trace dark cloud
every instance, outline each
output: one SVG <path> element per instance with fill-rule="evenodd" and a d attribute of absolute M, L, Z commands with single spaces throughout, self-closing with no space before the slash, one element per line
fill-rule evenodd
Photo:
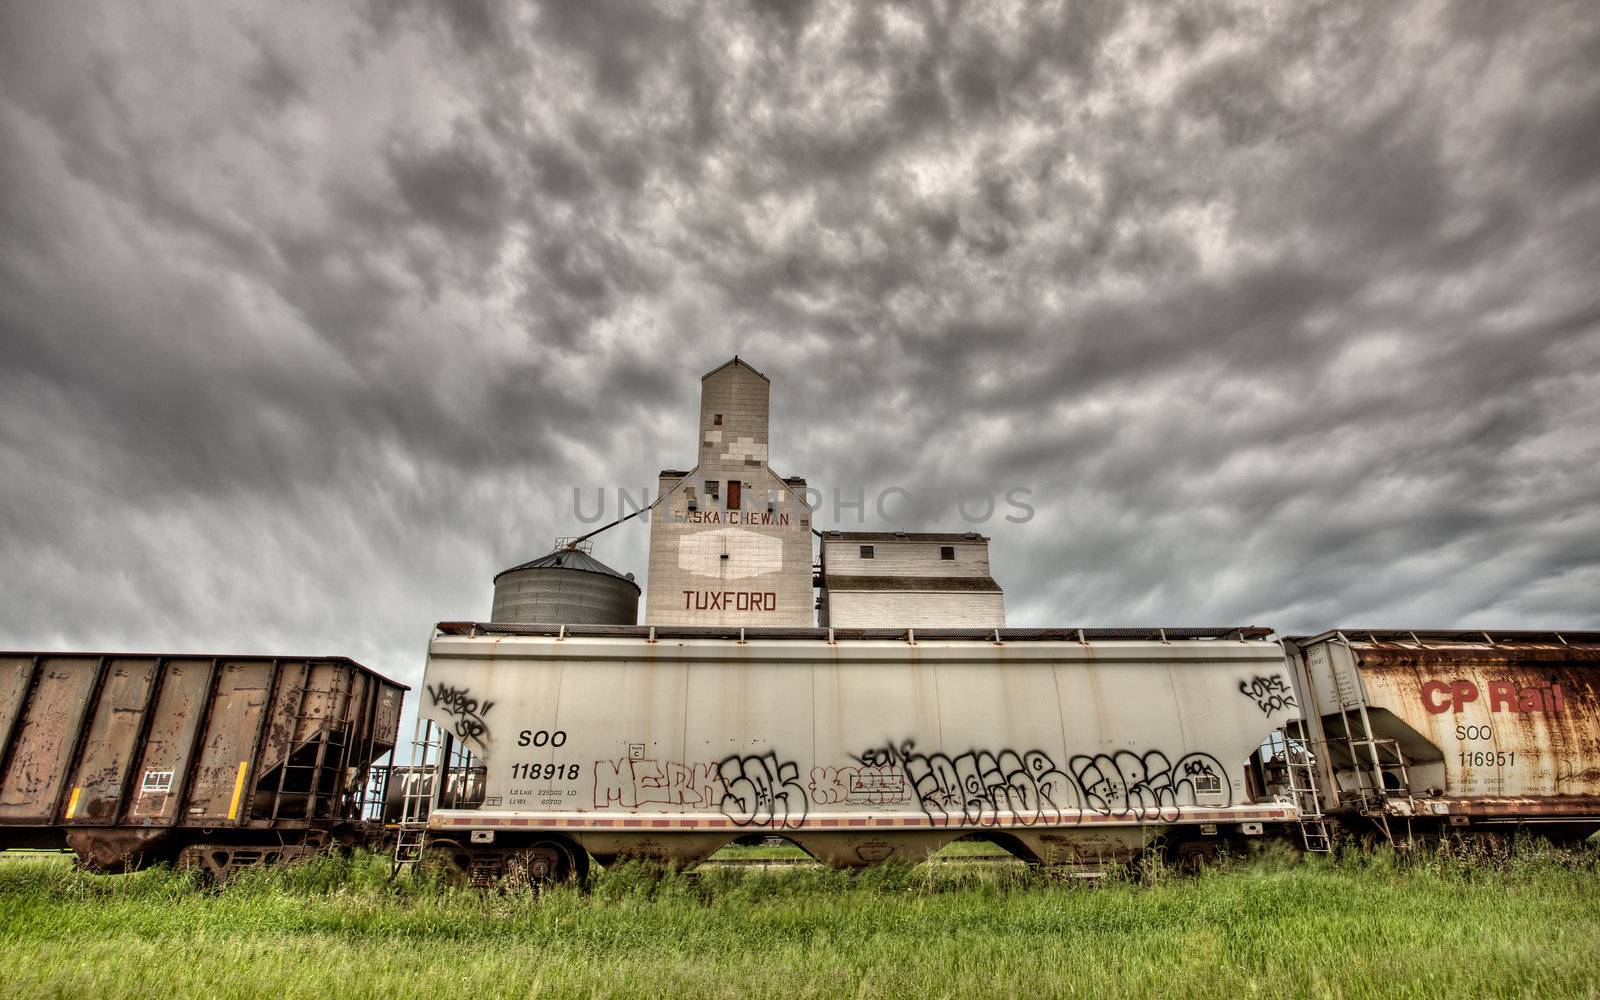
<path fill-rule="evenodd" d="M 506 187 L 491 164 L 464 142 L 418 153 L 402 149 L 391 152 L 388 164 L 404 206 L 412 216 L 447 232 L 482 239 L 498 234 L 505 221 Z"/>
<path fill-rule="evenodd" d="M 774 466 L 829 491 L 866 499 L 900 485 L 916 527 L 960 528 L 959 497 L 991 495 L 995 565 L 1017 623 L 1268 623 L 1291 631 L 1338 623 L 1596 627 L 1600 583 L 1600 228 L 1600 27 L 1583 4 L 1344 5 L 547 3 L 521 13 L 487 3 L 372 3 L 341 13 L 314 6 L 260 15 L 193 4 L 145 14 L 97 3 L 7 7 L 0 22 L 0 534 L 7 580 L 0 630 L 5 645 L 337 651 L 414 680 L 430 622 L 486 614 L 492 574 L 578 531 L 573 489 L 641 492 L 661 468 L 691 461 L 698 376 L 737 351 L 774 378 Z M 597 555 L 642 576 L 647 526 L 634 522 L 598 540 Z M 1024 524 L 1004 521 L 1011 488 L 1035 511 Z"/>
<path fill-rule="evenodd" d="M 249 86 L 268 110 L 283 111 L 291 102 L 303 99 L 307 95 L 297 74 L 284 57 L 269 46 L 262 46 L 256 63 L 248 78 Z"/>

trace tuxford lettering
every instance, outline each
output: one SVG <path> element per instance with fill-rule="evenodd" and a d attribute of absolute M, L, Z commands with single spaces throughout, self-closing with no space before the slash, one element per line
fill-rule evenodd
<path fill-rule="evenodd" d="M 778 611 L 776 592 L 726 591 L 717 592 L 684 590 L 684 609 L 722 611 Z"/>

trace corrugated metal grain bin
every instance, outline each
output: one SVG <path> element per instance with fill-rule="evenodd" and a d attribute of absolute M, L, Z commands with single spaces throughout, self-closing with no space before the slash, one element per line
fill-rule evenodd
<path fill-rule="evenodd" d="M 1388 827 L 1392 817 L 1413 828 L 1418 820 L 1453 827 L 1536 825 L 1553 837 L 1581 837 L 1600 827 L 1600 632 L 1391 630 L 1344 629 L 1289 640 L 1319 754 L 1326 805 L 1335 812 L 1358 813 Z"/>
<path fill-rule="evenodd" d="M 122 869 L 177 857 L 181 852 L 219 873 L 249 861 L 286 857 L 317 849 L 359 824 L 367 804 L 370 768 L 394 747 L 405 688 L 347 658 L 0 652 L 0 847 L 70 847 L 92 868 Z"/>
<path fill-rule="evenodd" d="M 638 619 L 638 603 L 641 590 L 630 574 L 622 574 L 579 549 L 567 547 L 558 549 L 539 558 L 501 572 L 495 576 L 492 622 L 614 625 L 634 625 Z"/>

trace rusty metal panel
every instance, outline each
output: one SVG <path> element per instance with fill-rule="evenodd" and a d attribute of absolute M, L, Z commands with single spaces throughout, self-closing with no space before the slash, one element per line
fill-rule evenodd
<path fill-rule="evenodd" d="M 349 667 L 341 663 L 328 661 L 311 662 L 295 735 L 297 743 L 309 741 L 331 725 L 341 722 L 347 709 L 347 693 L 350 689 L 351 680 Z"/>
<path fill-rule="evenodd" d="M 211 660 L 173 659 L 167 664 L 148 728 L 146 741 L 139 758 L 124 814 L 127 821 L 139 825 L 171 825 L 176 822 L 196 739 L 208 702 L 213 664 Z"/>
<path fill-rule="evenodd" d="M 24 700 L 31 686 L 35 656 L 0 656 L 0 763 L 7 758 L 6 749 L 11 743 L 11 736 L 17 724 Z"/>
<path fill-rule="evenodd" d="M 64 789 L 67 769 L 79 737 L 86 704 L 100 670 L 99 657 L 65 658 L 47 658 L 39 666 L 30 697 L 26 701 L 11 737 L 5 774 L 0 776 L 0 823 L 52 823 Z"/>
<path fill-rule="evenodd" d="M 259 774 L 263 776 L 271 769 L 282 764 L 294 747 L 302 694 L 310 673 L 310 663 L 298 660 L 281 661 L 260 754 Z"/>
<path fill-rule="evenodd" d="M 1301 668 L 1304 672 L 1305 694 L 1310 703 L 1306 707 L 1307 711 L 1320 715 L 1337 713 L 1343 707 L 1354 707 L 1361 698 L 1359 675 L 1352 654 L 1346 645 L 1335 642 L 1317 642 L 1302 649 L 1297 655 Z"/>
<path fill-rule="evenodd" d="M 105 677 L 97 703 L 93 706 L 84 745 L 70 779 L 71 791 L 62 820 L 75 825 L 102 825 L 116 822 L 118 810 L 126 786 L 159 664 L 157 659 L 117 659 L 108 659 Z"/>
<path fill-rule="evenodd" d="M 1387 711 L 1437 749 L 1442 757 L 1432 791 L 1447 799 L 1534 799 L 1600 796 L 1600 643 L 1479 641 L 1384 640 L 1351 642 L 1371 707 Z M 1595 804 L 1573 801 L 1574 811 L 1593 813 Z"/>
<path fill-rule="evenodd" d="M 338 720 L 341 725 L 349 724 L 349 741 L 353 744 L 361 744 L 366 738 L 365 730 L 368 724 L 370 703 L 368 696 L 373 681 L 367 674 L 356 671 L 347 671 L 348 682 L 351 694 Z"/>
<path fill-rule="evenodd" d="M 267 709 L 265 730 L 261 733 L 259 759 L 248 782 L 252 799 L 248 813 L 261 820 L 303 815 L 304 804 L 301 800 L 314 768 L 365 767 L 394 746 L 406 689 L 348 660 L 282 660 L 274 694 Z M 321 746 L 325 736 L 329 742 L 325 750 Z M 325 787 L 319 796 L 332 791 Z"/>
<path fill-rule="evenodd" d="M 190 785 L 180 822 L 186 825 L 213 826 L 236 823 L 249 808 L 250 798 L 247 794 L 253 774 L 257 735 L 266 714 L 272 686 L 273 663 L 266 660 L 220 662 Z"/>
<path fill-rule="evenodd" d="M 376 713 L 374 718 L 372 739 L 382 748 L 392 748 L 397 740 L 401 713 L 403 708 L 405 689 L 385 681 L 382 684 Z"/>

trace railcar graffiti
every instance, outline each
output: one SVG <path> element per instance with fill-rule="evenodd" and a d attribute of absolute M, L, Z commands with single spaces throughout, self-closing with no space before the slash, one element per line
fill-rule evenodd
<path fill-rule="evenodd" d="M 593 807 L 630 809 L 652 805 L 720 811 L 740 826 L 796 828 L 804 824 L 810 805 L 900 805 L 914 801 L 932 826 L 1076 825 L 1085 813 L 1149 821 L 1178 819 L 1182 806 L 1201 804 L 1222 807 L 1232 805 L 1232 791 L 1219 760 L 1199 751 L 1180 756 L 1175 764 L 1162 750 L 1074 756 L 1065 769 L 1045 750 L 971 749 L 956 755 L 917 752 L 915 741 L 907 738 L 849 757 L 878 763 L 813 767 L 802 784 L 797 761 L 780 759 L 776 753 L 733 755 L 714 763 L 688 763 L 647 759 L 596 760 Z"/>
<path fill-rule="evenodd" d="M 1281 673 L 1268 676 L 1255 676 L 1239 682 L 1239 691 L 1252 699 L 1265 716 L 1269 716 L 1278 710 L 1299 709 L 1291 689 Z"/>
<path fill-rule="evenodd" d="M 719 806 L 725 791 L 716 763 L 687 763 L 649 759 L 620 759 L 594 761 L 594 808 L 601 809 L 616 806 L 631 809 L 646 805 L 711 808 Z"/>
<path fill-rule="evenodd" d="M 1072 778 L 1060 771 L 1048 753 L 1037 749 L 1019 752 L 1013 749 L 987 750 L 972 749 L 953 757 L 939 752 L 927 754 L 917 752 L 915 739 L 893 740 L 850 756 L 864 766 L 890 773 L 903 772 L 925 816 L 936 825 L 1058 824 L 1077 821 L 1080 797 Z"/>
<path fill-rule="evenodd" d="M 909 755 L 904 766 L 923 812 L 936 825 L 997 825 L 1010 822 L 1022 825 L 1057 824 L 1078 819 L 1079 795 L 1073 780 L 1058 769 L 1049 755 L 1039 749 L 1020 752 L 1006 748 L 997 752 L 972 749 L 953 758 L 942 753 Z"/>
<path fill-rule="evenodd" d="M 843 803 L 881 805 L 899 804 L 909 801 L 911 796 L 909 785 L 903 772 L 897 765 L 886 764 L 873 766 L 815 767 L 811 770 L 808 787 L 812 802 L 819 805 Z"/>
<path fill-rule="evenodd" d="M 488 714 L 495 702 L 491 700 L 481 702 L 471 694 L 470 689 L 441 684 L 427 685 L 426 689 L 434 707 L 441 708 L 453 718 L 453 734 L 461 740 L 473 743 L 482 749 L 490 731 L 484 717 Z"/>
<path fill-rule="evenodd" d="M 722 812 L 739 825 L 783 828 L 800 827 L 804 822 L 808 809 L 806 791 L 797 781 L 798 765 L 792 761 L 780 761 L 774 752 L 763 755 L 731 755 L 719 763 L 718 770 L 726 789 L 721 801 Z"/>
<path fill-rule="evenodd" d="M 808 812 L 808 794 L 799 780 L 799 765 L 769 752 L 762 755 L 733 755 L 717 762 L 685 762 L 632 758 L 595 761 L 593 804 L 596 809 L 619 808 L 630 809 L 653 805 L 692 809 L 717 809 L 740 826 L 791 828 L 801 826 Z"/>
<path fill-rule="evenodd" d="M 1083 793 L 1085 808 L 1106 816 L 1124 816 L 1135 819 L 1172 821 L 1180 817 L 1180 806 L 1198 804 L 1198 796 L 1206 795 L 1209 804 L 1226 807 L 1232 805 L 1232 792 L 1221 763 L 1207 753 L 1189 753 L 1173 764 L 1162 751 L 1153 750 L 1142 754 L 1122 750 L 1112 754 L 1078 755 L 1071 760 L 1072 773 Z"/>
<path fill-rule="evenodd" d="M 915 740 L 907 739 L 897 743 L 891 740 L 878 747 L 869 748 L 858 755 L 853 753 L 850 758 L 865 767 L 899 767 L 907 757 L 914 752 Z"/>

